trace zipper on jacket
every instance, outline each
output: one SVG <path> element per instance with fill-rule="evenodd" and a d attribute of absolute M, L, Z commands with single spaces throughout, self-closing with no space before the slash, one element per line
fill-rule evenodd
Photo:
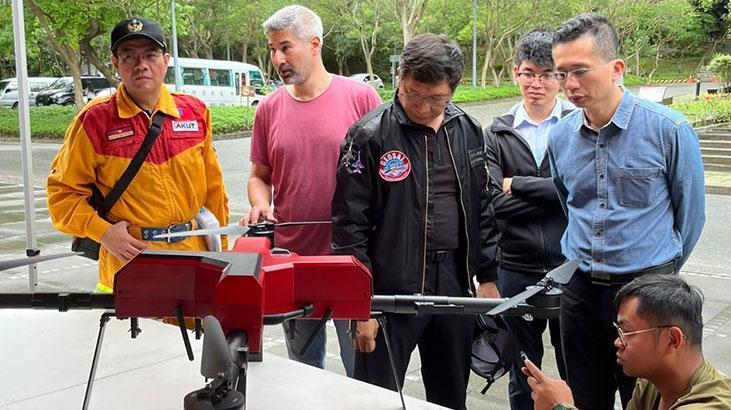
<path fill-rule="evenodd" d="M 539 244 L 540 248 L 541 264 L 540 271 L 544 274 L 548 272 L 548 260 L 547 249 L 548 247 L 544 227 L 544 222 L 541 218 L 538 223 L 539 233 L 541 239 Z M 542 177 L 541 168 L 539 164 L 536 169 L 537 171 L 536 173 L 537 177 Z"/>
<path fill-rule="evenodd" d="M 458 184 L 459 192 L 459 202 L 462 210 L 466 241 L 466 268 L 468 289 L 467 289 L 469 296 L 474 296 L 473 285 L 470 274 L 469 263 L 470 247 L 470 243 L 467 222 L 467 216 L 463 198 L 463 191 L 462 183 L 459 176 L 459 172 L 457 168 L 452 150 L 448 132 L 446 128 L 444 128 L 448 149 Z"/>
<path fill-rule="evenodd" d="M 429 186 L 429 178 L 428 145 L 428 136 L 424 133 L 424 140 L 425 144 L 424 155 L 425 159 L 424 163 L 425 167 L 425 174 L 426 178 L 425 185 L 425 194 L 424 217 L 423 244 L 422 276 L 421 294 L 424 295 L 425 281 L 426 262 L 427 252 L 427 240 L 428 208 Z"/>

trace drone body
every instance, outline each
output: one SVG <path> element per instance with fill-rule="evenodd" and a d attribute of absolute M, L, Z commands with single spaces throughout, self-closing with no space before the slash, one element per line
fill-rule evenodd
<path fill-rule="evenodd" d="M 239 237 L 230 253 L 149 251 L 143 252 L 123 267 L 115 276 L 114 308 L 118 317 L 155 317 L 174 316 L 178 307 L 185 317 L 216 316 L 226 334 L 233 329 L 243 330 L 248 336 L 250 353 L 261 353 L 261 338 L 265 318 L 272 322 L 282 321 L 300 313 L 312 319 L 320 319 L 330 312 L 329 318 L 368 320 L 371 312 L 371 277 L 367 269 L 352 256 L 300 256 L 293 253 L 271 251 L 268 238 Z M 311 306 L 306 312 L 301 310 L 306 306 Z"/>

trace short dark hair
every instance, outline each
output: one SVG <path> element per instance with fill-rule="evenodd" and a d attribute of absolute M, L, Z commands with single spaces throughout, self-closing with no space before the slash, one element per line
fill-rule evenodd
<path fill-rule="evenodd" d="M 621 288 L 616 295 L 615 303 L 618 310 L 623 301 L 631 297 L 636 297 L 638 301 L 637 314 L 653 326 L 672 325 L 680 328 L 687 339 L 689 344 L 700 349 L 702 344 L 702 334 L 703 330 L 702 309 L 704 298 L 699 288 L 688 284 L 685 280 L 677 275 L 655 275 L 642 275 Z"/>
<path fill-rule="evenodd" d="M 600 15 L 588 14 L 581 14 L 570 19 L 563 24 L 554 34 L 553 43 L 555 45 L 567 43 L 576 40 L 585 35 L 590 35 L 593 39 L 596 51 L 607 61 L 618 58 L 619 54 L 619 38 L 615 29 L 606 18 Z"/>
<path fill-rule="evenodd" d="M 399 66 L 401 79 L 407 76 L 417 81 L 429 84 L 437 84 L 443 81 L 447 81 L 452 91 L 456 89 L 461 80 L 465 64 L 465 56 L 457 44 L 446 36 L 427 33 L 416 36 L 406 44 L 400 58 Z"/>
<path fill-rule="evenodd" d="M 541 68 L 553 68 L 554 62 L 552 57 L 553 31 L 543 28 L 538 28 L 525 33 L 520 39 L 513 60 L 515 66 L 518 68 L 523 61 L 529 61 Z"/>

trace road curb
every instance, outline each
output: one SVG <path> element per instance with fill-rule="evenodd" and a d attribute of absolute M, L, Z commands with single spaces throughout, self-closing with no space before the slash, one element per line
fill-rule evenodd
<path fill-rule="evenodd" d="M 731 187 L 725 186 L 720 186 L 706 185 L 705 190 L 706 194 L 723 195 L 731 195 Z"/>
<path fill-rule="evenodd" d="M 252 133 L 252 131 L 248 130 L 249 131 L 244 131 L 232 133 L 215 135 L 212 137 L 214 141 L 245 138 L 250 138 Z"/>

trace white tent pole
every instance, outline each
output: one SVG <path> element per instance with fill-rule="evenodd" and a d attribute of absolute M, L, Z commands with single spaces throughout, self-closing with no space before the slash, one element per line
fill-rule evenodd
<path fill-rule="evenodd" d="M 22 0 L 12 0 L 14 38 L 17 82 L 18 88 L 18 109 L 21 150 L 21 159 L 24 191 L 26 234 L 26 256 L 33 256 L 39 252 L 36 248 L 35 224 L 34 189 L 29 112 L 29 89 L 27 69 L 23 4 Z M 33 292 L 37 284 L 37 266 L 31 264 L 28 268 L 29 276 L 29 290 Z"/>
<path fill-rule="evenodd" d="M 170 0 L 171 16 L 172 47 L 174 62 L 175 84 L 175 90 L 178 92 L 182 92 L 182 77 L 181 68 L 179 62 L 178 48 L 176 23 L 175 4 L 175 0 Z"/>

